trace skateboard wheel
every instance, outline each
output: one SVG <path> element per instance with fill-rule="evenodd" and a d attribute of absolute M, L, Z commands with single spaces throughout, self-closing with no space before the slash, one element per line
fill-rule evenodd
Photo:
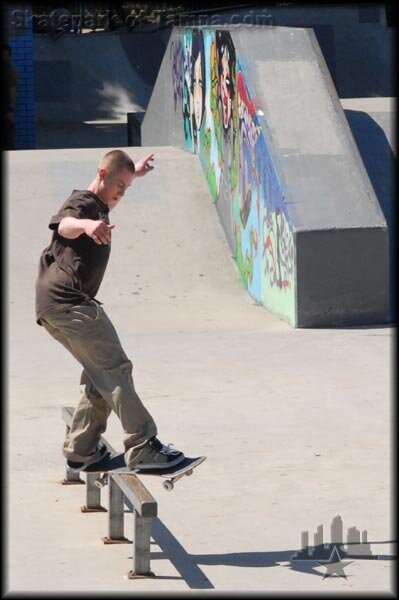
<path fill-rule="evenodd" d="M 174 486 L 173 482 L 170 480 L 165 480 L 167 481 L 163 482 L 163 486 L 165 490 L 169 491 L 173 490 Z"/>
<path fill-rule="evenodd" d="M 188 476 L 191 476 L 193 474 L 193 470 L 190 470 L 186 472 L 187 477 Z"/>

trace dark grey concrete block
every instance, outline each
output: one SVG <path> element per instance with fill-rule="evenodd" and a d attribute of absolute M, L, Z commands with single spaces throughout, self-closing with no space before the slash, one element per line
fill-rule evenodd
<path fill-rule="evenodd" d="M 304 231 L 296 233 L 297 278 L 297 327 L 349 326 L 382 323 L 387 322 L 389 303 L 388 274 L 388 249 L 386 228 L 358 228 L 356 229 L 338 229 L 322 231 Z"/>

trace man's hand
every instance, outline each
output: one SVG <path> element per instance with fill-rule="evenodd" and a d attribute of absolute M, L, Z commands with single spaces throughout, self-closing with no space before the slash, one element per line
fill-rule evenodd
<path fill-rule="evenodd" d="M 154 169 L 154 166 L 148 165 L 148 161 L 152 161 L 154 160 L 154 156 L 155 155 L 151 154 L 146 157 L 142 159 L 135 164 L 135 176 L 137 177 L 141 177 L 145 175 L 150 171 Z"/>
<path fill-rule="evenodd" d="M 110 225 L 105 222 L 101 220 L 96 221 L 87 219 L 85 222 L 85 231 L 86 235 L 99 245 L 104 244 L 109 244 L 111 240 L 110 230 L 116 226 L 114 225 Z"/>

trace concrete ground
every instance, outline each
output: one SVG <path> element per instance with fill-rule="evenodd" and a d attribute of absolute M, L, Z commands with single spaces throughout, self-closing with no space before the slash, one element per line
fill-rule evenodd
<path fill-rule="evenodd" d="M 101 537 L 107 534 L 106 513 L 82 514 L 79 509 L 85 502 L 84 486 L 61 486 L 65 466 L 61 448 L 65 431 L 60 408 L 77 402 L 80 366 L 34 322 L 34 285 L 39 255 L 51 238 L 46 224 L 73 188 L 84 189 L 94 176 L 98 160 L 106 148 L 10 152 L 8 156 L 8 327 L 7 470 L 7 588 L 13 592 L 88 592 L 105 593 L 222 592 L 387 592 L 392 590 L 394 559 L 392 448 L 392 357 L 393 326 L 337 329 L 294 329 L 254 303 L 241 284 L 197 158 L 174 148 L 129 148 L 134 161 L 154 149 L 156 169 L 136 182 L 111 217 L 114 227 L 110 263 L 98 297 L 115 325 L 127 354 L 133 360 L 135 386 L 157 423 L 161 440 L 173 443 L 190 455 L 205 454 L 209 457 L 192 478 L 181 480 L 171 494 L 163 490 L 160 478 L 143 477 L 143 481 L 158 502 L 159 514 L 152 531 L 151 567 L 157 578 L 129 580 L 125 576 L 132 566 L 132 545 L 103 545 Z M 344 567 L 346 577 L 326 576 L 326 567 L 314 562 L 290 560 L 301 547 L 301 532 L 308 531 L 311 544 L 318 525 L 324 525 L 324 542 L 330 541 L 330 523 L 337 514 L 343 519 L 344 536 L 351 526 L 366 532 L 377 560 L 355 559 Z M 122 450 L 120 423 L 112 415 L 105 435 L 112 445 Z M 126 512 L 126 535 L 131 539 L 132 515 Z"/>

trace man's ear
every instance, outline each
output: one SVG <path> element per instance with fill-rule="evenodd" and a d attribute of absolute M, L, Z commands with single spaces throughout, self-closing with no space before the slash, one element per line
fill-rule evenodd
<path fill-rule="evenodd" d="M 98 168 L 97 173 L 98 171 L 98 175 L 101 181 L 102 180 L 105 178 L 106 174 L 106 169 L 104 168 Z"/>

